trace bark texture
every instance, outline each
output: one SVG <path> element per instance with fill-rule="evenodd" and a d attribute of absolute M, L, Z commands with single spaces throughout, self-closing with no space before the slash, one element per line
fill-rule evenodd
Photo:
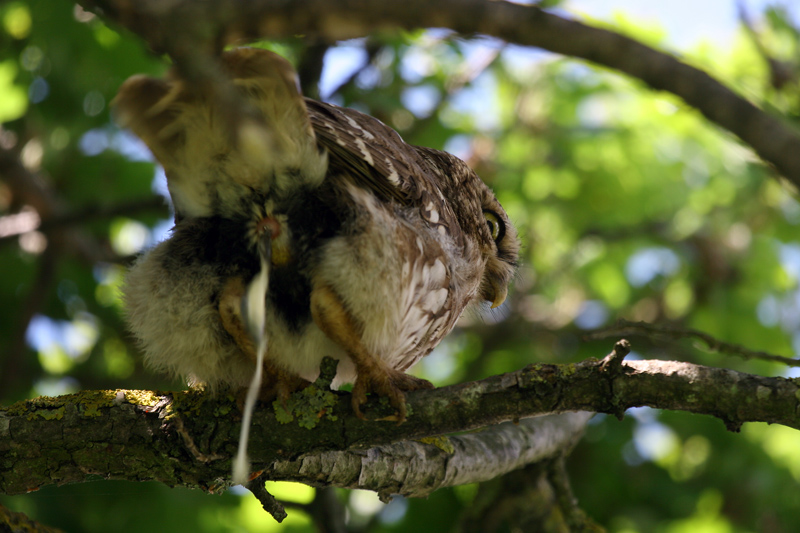
<path fill-rule="evenodd" d="M 293 420 L 288 421 L 283 409 L 265 406 L 256 413 L 249 450 L 254 470 L 263 470 L 268 478 L 299 481 L 316 485 L 366 488 L 389 494 L 423 495 L 440 486 L 478 481 L 540 459 L 559 456 L 580 436 L 587 414 L 576 414 L 555 423 L 545 419 L 494 428 L 490 433 L 436 439 L 420 443 L 403 443 L 387 448 L 389 444 L 475 429 L 543 414 L 591 411 L 622 415 L 627 408 L 642 405 L 718 416 L 730 430 L 738 430 L 743 422 L 760 421 L 800 428 L 800 385 L 792 379 L 762 377 L 729 370 L 669 361 L 623 361 L 617 351 L 603 361 L 592 360 L 566 365 L 539 364 L 488 379 L 408 395 L 409 420 L 401 425 L 379 419 L 391 414 L 391 408 L 375 400 L 368 402 L 365 413 L 374 420 L 360 420 L 351 414 L 348 393 L 325 392 L 331 396 L 322 409 L 318 400 L 296 405 Z M 111 479 L 150 480 L 213 491 L 229 486 L 230 469 L 237 442 L 240 418 L 233 397 L 213 398 L 199 391 L 165 392 L 121 391 L 89 391 L 67 396 L 29 400 L 0 409 L 0 492 L 10 494 L 26 492 L 48 484 L 80 482 L 98 476 Z"/>

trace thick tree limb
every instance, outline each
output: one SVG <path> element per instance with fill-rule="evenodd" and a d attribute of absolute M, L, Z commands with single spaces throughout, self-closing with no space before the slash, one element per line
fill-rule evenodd
<path fill-rule="evenodd" d="M 736 431 L 746 421 L 760 421 L 800 428 L 800 385 L 792 379 L 762 377 L 728 370 L 668 361 L 630 361 L 618 366 L 591 359 L 578 364 L 562 365 L 536 364 L 519 371 L 469 383 L 408 394 L 411 415 L 405 424 L 359 420 L 351 414 L 347 393 L 336 393 L 335 404 L 311 417 L 319 420 L 313 431 L 299 426 L 296 422 L 280 425 L 271 409 L 261 409 L 255 418 L 249 450 L 254 469 L 263 469 L 268 477 L 325 485 L 369 488 L 386 493 L 424 494 L 433 487 L 484 479 L 485 473 L 472 467 L 475 477 L 465 474 L 466 467 L 422 476 L 412 483 L 404 482 L 417 476 L 417 459 L 431 460 L 450 453 L 443 463 L 470 465 L 469 455 L 480 457 L 488 450 L 512 458 L 504 463 L 521 465 L 527 460 L 516 457 L 521 442 L 531 442 L 524 423 L 514 435 L 503 434 L 515 427 L 500 428 L 482 441 L 463 441 L 454 437 L 437 441 L 439 448 L 406 443 L 389 451 L 404 458 L 392 462 L 383 446 L 400 441 L 467 430 L 547 413 L 594 411 L 621 415 L 628 407 L 645 406 L 712 415 L 722 419 L 728 429 Z M 237 444 L 239 419 L 233 399 L 214 399 L 200 392 L 155 393 L 147 391 L 89 391 L 73 395 L 24 401 L 0 410 L 0 493 L 20 493 L 49 484 L 80 482 L 93 474 L 115 479 L 154 480 L 212 491 L 229 485 L 231 460 Z M 366 413 L 377 418 L 389 414 L 377 401 L 368 404 Z M 351 450 L 338 455 L 326 455 L 326 451 Z M 540 425 L 533 433 L 548 434 Z M 579 414 L 567 425 L 582 421 Z"/>
<path fill-rule="evenodd" d="M 363 449 L 305 454 L 292 461 L 278 461 L 272 464 L 268 477 L 273 480 L 296 481 L 315 486 L 329 486 L 333 475 L 338 478 L 334 484 L 341 487 L 376 491 L 384 500 L 395 493 L 410 497 L 425 497 L 438 488 L 486 481 L 535 462 L 559 456 L 569 451 L 582 435 L 585 425 L 593 413 L 579 412 L 525 419 L 515 424 L 508 422 L 474 434 L 409 441 Z"/>
<path fill-rule="evenodd" d="M 539 47 L 556 53 L 580 58 L 621 71 L 643 81 L 654 89 L 671 92 L 696 108 L 711 121 L 735 134 L 800 188 L 800 135 L 797 130 L 777 117 L 769 115 L 704 72 L 628 37 L 545 12 L 536 7 L 489 0 L 408 0 L 404 2 L 386 2 L 382 0 L 298 0 L 291 2 L 279 0 L 211 0 L 200 2 L 177 0 L 165 4 L 158 0 L 131 2 L 120 0 L 79 0 L 79 4 L 110 22 L 122 25 L 142 37 L 156 51 L 168 53 L 181 64 L 181 71 L 188 79 L 216 88 L 222 102 L 229 101 L 230 92 L 215 81 L 216 66 L 198 50 L 212 50 L 222 43 L 291 36 L 302 34 L 329 41 L 365 36 L 376 31 L 395 28 L 446 27 L 462 34 L 485 34 L 518 44 Z"/>

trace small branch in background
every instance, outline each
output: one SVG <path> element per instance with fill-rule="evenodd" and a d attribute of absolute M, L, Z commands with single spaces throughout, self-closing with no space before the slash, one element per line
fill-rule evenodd
<path fill-rule="evenodd" d="M 329 43 L 325 41 L 312 41 L 307 45 L 302 54 L 297 70 L 301 86 L 301 91 L 304 96 L 314 99 L 319 99 L 319 83 L 322 74 L 324 63 L 324 58 L 326 53 L 330 47 Z"/>
<path fill-rule="evenodd" d="M 795 64 L 789 62 L 776 59 L 768 52 L 758 32 L 755 28 L 750 18 L 745 3 L 740 0 L 737 4 L 739 20 L 744 27 L 757 50 L 767 64 L 770 70 L 770 81 L 773 88 L 777 90 L 781 89 L 789 82 L 797 81 L 798 72 Z"/>
<path fill-rule="evenodd" d="M 32 520 L 22 513 L 14 512 L 0 504 L 0 532 L 5 533 L 7 532 L 12 533 L 20 532 L 33 533 L 64 533 L 59 529 L 53 528 Z"/>
<path fill-rule="evenodd" d="M 548 478 L 553 489 L 560 509 L 566 523 L 569 527 L 569 531 L 594 531 L 598 532 L 605 531 L 600 526 L 594 523 L 578 505 L 578 501 L 572 490 L 565 462 L 565 457 L 561 456 L 550 463 L 548 470 Z"/>
<path fill-rule="evenodd" d="M 26 211 L 0 217 L 0 246 L 15 241 L 23 234 L 32 231 L 47 233 L 57 229 L 84 224 L 89 222 L 123 216 L 137 215 L 146 212 L 166 211 L 166 205 L 164 199 L 160 197 L 155 196 L 112 205 L 102 204 L 88 205 L 74 211 L 51 216 L 43 220 L 36 212 Z"/>
<path fill-rule="evenodd" d="M 800 359 L 796 359 L 748 349 L 743 346 L 719 340 L 709 334 L 690 328 L 685 328 L 663 324 L 652 324 L 644 322 L 631 322 L 620 318 L 615 325 L 591 332 L 583 336 L 584 340 L 598 340 L 612 337 L 636 335 L 672 340 L 689 339 L 696 339 L 702 341 L 709 351 L 737 356 L 747 359 L 755 359 L 779 363 L 795 367 L 800 367 Z"/>
<path fill-rule="evenodd" d="M 46 218 L 59 215 L 65 210 L 65 206 L 60 202 L 42 176 L 26 168 L 20 158 L 20 154 L 15 150 L 0 147 L 0 178 L 7 184 L 12 194 L 12 201 L 20 206 L 27 205 L 32 207 L 42 218 Z"/>
<path fill-rule="evenodd" d="M 16 214 L 0 217 L 0 245 L 20 241 L 27 236 L 37 236 L 34 253 L 38 253 L 38 270 L 29 291 L 20 307 L 19 320 L 13 331 L 0 365 L 0 390 L 8 390 L 16 383 L 26 355 L 26 335 L 31 319 L 45 306 L 56 277 L 59 263 L 66 254 L 74 254 L 91 266 L 99 262 L 117 262 L 121 259 L 104 243 L 97 240 L 74 226 L 95 219 L 160 208 L 164 205 L 163 200 L 157 197 L 113 206 L 92 206 L 70 213 L 53 192 L 50 186 L 42 176 L 28 169 L 13 150 L 0 148 L 0 177 L 9 188 L 16 204 L 30 206 L 25 210 Z"/>
<path fill-rule="evenodd" d="M 0 177 L 8 186 L 17 204 L 31 206 L 42 221 L 67 216 L 67 209 L 55 195 L 45 180 L 38 174 L 25 167 L 15 151 L 0 148 Z M 75 228 L 63 228 L 54 224 L 45 235 L 47 239 L 47 246 L 58 246 L 64 253 L 68 252 L 75 255 L 85 262 L 92 265 L 98 262 L 113 262 L 118 258 L 108 247 Z"/>
<path fill-rule="evenodd" d="M 293 504 L 293 506 L 302 510 L 309 515 L 317 529 L 317 533 L 348 533 L 348 529 L 346 523 L 346 509 L 343 503 L 339 499 L 334 488 L 327 487 L 316 489 L 314 498 L 309 504 Z"/>
<path fill-rule="evenodd" d="M 275 499 L 266 489 L 265 482 L 268 479 L 264 476 L 259 476 L 247 483 L 246 488 L 252 492 L 262 505 L 263 509 L 273 517 L 276 521 L 280 523 L 286 518 L 287 514 L 282 504 Z"/>
<path fill-rule="evenodd" d="M 352 85 L 359 76 L 371 65 L 378 54 L 384 47 L 379 42 L 374 39 L 367 39 L 365 46 L 367 56 L 361 66 L 351 73 L 348 77 L 341 81 L 339 85 L 332 89 L 329 94 L 325 95 L 328 98 L 341 92 L 346 88 Z"/>
<path fill-rule="evenodd" d="M 24 363 L 27 351 L 26 346 L 26 337 L 28 328 L 33 317 L 44 307 L 56 276 L 58 261 L 61 251 L 57 246 L 51 243 L 45 249 L 38 259 L 38 271 L 18 314 L 18 322 L 12 331 L 8 349 L 0 361 L 0 390 L 9 390 L 18 385 L 20 372 Z"/>

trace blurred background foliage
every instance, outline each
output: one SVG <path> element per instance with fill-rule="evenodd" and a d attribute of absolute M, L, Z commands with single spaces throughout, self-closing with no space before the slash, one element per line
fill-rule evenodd
<path fill-rule="evenodd" d="M 731 135 L 710 124 L 680 100 L 603 68 L 486 38 L 460 39 L 443 30 L 388 34 L 328 45 L 301 39 L 263 44 L 291 59 L 307 77 L 302 82 L 308 94 L 365 111 L 397 129 L 408 142 L 448 150 L 469 162 L 496 192 L 520 230 L 524 243 L 522 266 L 511 298 L 497 314 L 478 309 L 415 371 L 439 385 L 478 379 L 538 361 L 564 363 L 607 354 L 615 339 L 587 341 L 585 333 L 623 318 L 696 328 L 727 341 L 789 357 L 800 351 L 800 206 L 797 195 Z M 182 388 L 145 370 L 123 324 L 118 288 L 131 257 L 164 237 L 171 224 L 164 179 L 141 144 L 111 122 L 107 108 L 121 82 L 134 73 L 163 74 L 167 62 L 148 53 L 139 40 L 66 2 L 29 0 L 0 3 L 0 150 L 19 155 L 23 175 L 0 174 L 0 401 L 5 405 L 20 399 L 92 388 Z M 581 508 L 611 531 L 671 532 L 800 531 L 800 433 L 783 427 L 747 423 L 740 434 L 728 433 L 718 419 L 636 408 L 622 421 L 597 415 L 567 463 Z M 315 499 L 315 490 L 297 484 L 271 484 L 276 496 L 299 503 L 284 524 L 273 523 L 249 494 L 234 490 L 218 496 L 157 485 L 101 481 L 0 498 L 0 503 L 67 531 L 314 531 L 311 519 L 299 508 Z M 683 56 L 763 107 L 795 121 L 800 117 L 800 32 L 779 5 L 750 15 L 732 46 L 698 45 Z M 372 493 L 339 491 L 352 531 L 449 531 L 475 502 L 477 485 L 438 491 L 426 500 L 396 499 L 386 507 Z M 675 359 L 768 375 L 798 376 L 785 366 L 709 352 L 687 341 L 632 337 L 633 357 Z M 658 47 L 666 36 L 657 25 L 640 25 L 621 14 L 610 27 Z"/>

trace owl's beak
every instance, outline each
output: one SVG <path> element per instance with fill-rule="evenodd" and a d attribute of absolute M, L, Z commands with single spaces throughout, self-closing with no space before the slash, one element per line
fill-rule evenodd
<path fill-rule="evenodd" d="M 491 308 L 493 309 L 498 307 L 503 304 L 507 296 L 508 290 L 506 286 L 499 286 L 492 283 L 492 286 L 494 297 L 491 301 Z"/>

